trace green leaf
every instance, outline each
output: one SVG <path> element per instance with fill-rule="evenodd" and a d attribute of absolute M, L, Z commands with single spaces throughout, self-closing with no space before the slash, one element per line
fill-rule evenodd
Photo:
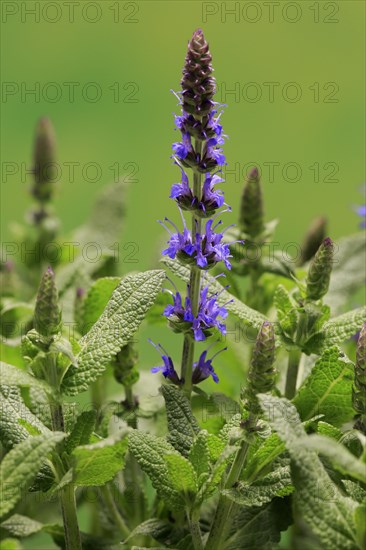
<path fill-rule="evenodd" d="M 86 445 L 89 443 L 90 437 L 94 429 L 96 420 L 97 414 L 95 410 L 91 410 L 82 412 L 78 417 L 76 422 L 72 430 L 65 443 L 65 448 L 66 452 L 71 453 L 74 449 L 80 445 Z"/>
<path fill-rule="evenodd" d="M 168 423 L 168 440 L 173 446 L 173 447 L 183 455 L 187 457 L 191 448 L 194 439 L 200 430 L 197 422 L 192 413 L 190 403 L 181 390 L 172 385 L 164 384 L 161 389 L 166 405 L 166 411 Z"/>
<path fill-rule="evenodd" d="M 74 465 L 74 483 L 78 486 L 98 486 L 103 485 L 114 477 L 119 470 L 123 469 L 125 462 L 125 456 L 127 449 L 127 438 L 117 441 L 113 438 L 109 438 L 94 444 L 81 446 L 77 447 L 72 454 L 75 460 Z"/>
<path fill-rule="evenodd" d="M 192 447 L 189 454 L 189 459 L 194 468 L 197 475 L 198 480 L 200 480 L 200 476 L 205 476 L 205 474 L 208 474 L 210 466 L 210 457 L 208 443 L 208 433 L 206 430 L 202 430 L 198 435 L 193 443 Z"/>
<path fill-rule="evenodd" d="M 1 441 L 8 450 L 18 443 L 26 439 L 30 436 L 43 434 L 47 436 L 51 434 L 50 430 L 27 408 L 22 399 L 18 387 L 2 386 L 0 388 L 1 403 L 0 412 L 0 433 Z"/>
<path fill-rule="evenodd" d="M 278 285 L 274 297 L 274 302 L 276 307 L 279 324 L 282 330 L 286 337 L 291 338 L 295 333 L 298 321 L 298 313 L 295 304 L 292 300 L 288 292 L 283 285 Z"/>
<path fill-rule="evenodd" d="M 25 387 L 32 387 L 40 389 L 44 391 L 48 394 L 53 394 L 54 392 L 53 388 L 50 385 L 43 381 L 39 380 L 32 375 L 28 373 L 24 370 L 18 367 L 0 361 L 0 378 L 2 386 L 3 385 Z"/>
<path fill-rule="evenodd" d="M 202 285 L 209 285 L 211 292 L 222 292 L 218 298 L 218 303 L 222 305 L 226 304 L 226 309 L 241 320 L 245 324 L 257 330 L 260 329 L 264 321 L 268 320 L 264 315 L 250 308 L 223 288 L 217 280 L 210 276 L 205 272 L 202 278 Z M 187 267 L 182 265 L 177 261 L 167 258 L 163 258 L 162 261 L 172 272 L 186 282 L 189 282 L 190 274 L 190 269 Z"/>
<path fill-rule="evenodd" d="M 133 530 L 128 537 L 123 543 L 125 544 L 129 541 L 134 537 L 141 535 L 145 536 L 149 536 L 160 542 L 169 541 L 171 545 L 175 539 L 179 540 L 186 532 L 183 528 L 177 528 L 172 525 L 172 523 L 156 518 L 152 518 L 145 521 L 133 529 Z"/>
<path fill-rule="evenodd" d="M 338 441 L 343 435 L 343 433 L 340 429 L 335 427 L 328 423 L 324 422 L 320 420 L 317 424 L 317 433 L 329 437 Z"/>
<path fill-rule="evenodd" d="M 362 461 L 358 459 L 342 445 L 333 439 L 315 434 L 313 434 L 304 439 L 304 444 L 309 449 L 313 450 L 318 453 L 327 458 L 334 468 L 342 474 L 353 478 L 366 484 L 366 466 Z"/>
<path fill-rule="evenodd" d="M 48 435 L 42 435 L 34 437 L 30 437 L 24 441 L 16 445 L 4 458 L 0 466 L 0 478 L 3 489 L 3 493 L 0 505 L 0 515 L 1 517 L 10 512 L 17 503 L 22 497 L 23 492 L 28 488 L 43 464 L 47 456 L 66 435 L 62 433 L 55 432 Z"/>
<path fill-rule="evenodd" d="M 259 399 L 263 410 L 267 419 L 285 444 L 291 457 L 291 472 L 295 491 L 293 498 L 295 518 L 301 518 L 319 539 L 322 546 L 325 550 L 332 550 L 337 547 L 346 550 L 356 550 L 355 529 L 353 517 L 354 503 L 343 495 L 329 477 L 316 453 L 305 445 L 306 435 L 295 407 L 286 399 L 260 394 Z"/>
<path fill-rule="evenodd" d="M 175 490 L 184 495 L 185 500 L 189 502 L 192 500 L 198 489 L 197 484 L 197 476 L 192 464 L 185 458 L 183 456 L 176 453 L 165 453 L 164 458 L 167 464 L 170 481 Z"/>
<path fill-rule="evenodd" d="M 352 403 L 352 387 L 354 375 L 353 364 L 337 347 L 332 347 L 324 352 L 320 359 L 317 361 L 310 374 L 303 383 L 293 401 L 300 414 L 302 420 L 307 420 L 317 415 L 324 415 L 323 420 L 337 426 L 351 419 L 354 414 Z"/>
<path fill-rule="evenodd" d="M 363 503 L 357 507 L 355 511 L 355 516 L 356 534 L 358 542 L 360 548 L 366 548 L 366 503 Z"/>
<path fill-rule="evenodd" d="M 279 499 L 275 498 L 272 502 L 261 507 L 245 507 L 239 508 L 238 512 L 233 520 L 231 530 L 228 534 L 222 550 L 273 550 L 278 547 L 281 536 L 281 531 L 285 531 L 291 523 L 291 510 L 287 501 L 283 499 Z"/>
<path fill-rule="evenodd" d="M 0 524 L 1 528 L 7 531 L 7 533 L 13 536 L 20 538 L 24 538 L 29 536 L 42 530 L 43 524 L 37 521 L 25 516 L 18 514 L 14 514 L 6 520 Z"/>
<path fill-rule="evenodd" d="M 252 482 L 263 472 L 267 471 L 267 470 L 275 459 L 285 451 L 285 445 L 281 440 L 277 434 L 273 433 L 269 437 L 265 439 L 263 443 L 253 455 L 242 473 L 242 479 L 248 482 Z"/>
<path fill-rule="evenodd" d="M 326 297 L 326 301 L 331 307 L 332 311 L 337 313 L 342 311 L 342 309 L 354 292 L 363 287 L 365 280 L 366 250 L 365 232 L 361 231 L 353 235 L 338 240 L 335 244 L 336 248 L 332 272 L 329 289 Z"/>
<path fill-rule="evenodd" d="M 78 359 L 78 367 L 71 366 L 64 378 L 62 386 L 64 392 L 73 395 L 86 390 L 91 382 L 97 379 L 103 372 L 114 356 L 119 352 L 121 348 L 129 342 L 141 323 L 160 290 L 165 278 L 165 272 L 161 270 L 155 270 L 126 276 L 115 290 L 103 313 L 91 329 L 80 341 L 81 349 Z"/>
<path fill-rule="evenodd" d="M 81 334 L 85 335 L 96 322 L 103 312 L 113 292 L 121 280 L 119 277 L 104 277 L 96 280 L 89 289 L 82 307 L 83 308 Z"/>
<path fill-rule="evenodd" d="M 185 460 L 166 440 L 152 435 L 135 430 L 130 432 L 128 437 L 129 443 L 129 450 L 135 457 L 143 471 L 148 475 L 151 480 L 152 484 L 164 502 L 173 510 L 179 510 L 184 508 L 186 503 L 184 497 L 175 486 L 170 474 L 167 461 L 165 458 L 167 454 L 175 454 Z"/>
<path fill-rule="evenodd" d="M 2 550 L 20 550 L 23 548 L 22 547 L 19 541 L 15 539 L 11 538 L 6 538 L 1 541 L 1 546 Z"/>
<path fill-rule="evenodd" d="M 366 319 L 366 306 L 364 306 L 350 311 L 331 319 L 324 324 L 321 330 L 308 340 L 304 349 L 305 353 L 320 353 L 325 349 L 337 344 L 345 342 L 357 333 L 361 328 Z"/>
<path fill-rule="evenodd" d="M 283 497 L 292 493 L 294 489 L 291 481 L 290 468 L 287 466 L 283 466 L 278 468 L 264 477 L 259 479 L 251 484 L 244 482 L 239 482 L 237 487 L 222 491 L 229 499 L 242 506 L 260 506 L 271 501 L 275 496 Z"/>

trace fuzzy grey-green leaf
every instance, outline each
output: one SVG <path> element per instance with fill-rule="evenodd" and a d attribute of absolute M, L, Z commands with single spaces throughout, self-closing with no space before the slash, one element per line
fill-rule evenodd
<path fill-rule="evenodd" d="M 72 395 L 85 391 L 91 382 L 97 379 L 104 371 L 112 359 L 129 341 L 135 333 L 158 294 L 165 278 L 165 272 L 161 270 L 154 270 L 146 272 L 128 275 L 124 278 L 115 290 L 104 311 L 92 328 L 80 341 L 81 349 L 77 359 L 78 367 L 71 366 L 64 377 L 62 388 L 65 393 Z"/>
<path fill-rule="evenodd" d="M 40 469 L 44 462 L 46 457 L 65 436 L 66 435 L 62 433 L 55 432 L 48 435 L 42 435 L 28 438 L 15 446 L 5 457 L 0 466 L 0 478 L 3 489 L 2 498 L 0 504 L 0 516 L 3 516 L 12 510 L 22 496 L 23 491 L 27 489 Z"/>
<path fill-rule="evenodd" d="M 164 384 L 161 389 L 166 403 L 166 411 L 168 423 L 168 440 L 173 446 L 178 451 L 185 456 L 188 456 L 190 450 L 194 439 L 198 433 L 200 429 L 197 422 L 192 413 L 189 401 L 181 390 L 172 385 Z"/>
<path fill-rule="evenodd" d="M 353 516 L 355 507 L 355 503 L 343 495 L 329 477 L 316 453 L 307 447 L 305 443 L 307 437 L 295 407 L 287 399 L 261 394 L 259 399 L 266 418 L 286 445 L 291 458 L 291 474 L 295 490 L 293 498 L 295 518 L 305 522 L 318 538 L 322 546 L 326 550 L 341 548 L 345 550 L 356 550 L 358 546 L 356 540 L 355 526 Z"/>
<path fill-rule="evenodd" d="M 322 420 L 337 426 L 349 420 L 353 417 L 354 413 L 351 394 L 354 375 L 353 363 L 335 346 L 324 352 L 317 362 L 299 390 L 293 401 L 298 410 L 303 421 L 311 418 L 319 414 L 325 415 Z"/>

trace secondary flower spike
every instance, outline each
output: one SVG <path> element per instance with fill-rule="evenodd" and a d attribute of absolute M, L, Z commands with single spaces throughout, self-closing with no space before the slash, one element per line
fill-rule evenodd
<path fill-rule="evenodd" d="M 327 237 L 320 246 L 309 268 L 306 286 L 306 298 L 312 300 L 319 300 L 327 293 L 329 286 L 331 273 L 333 264 L 334 252 L 334 245 L 332 240 L 328 237 Z"/>
<path fill-rule="evenodd" d="M 258 236 L 264 229 L 264 222 L 263 201 L 260 180 L 260 176 L 257 168 L 253 168 L 247 177 L 244 187 L 241 202 L 239 224 L 243 232 L 254 238 Z"/>
<path fill-rule="evenodd" d="M 47 337 L 54 335 L 59 331 L 61 320 L 61 312 L 58 305 L 58 294 L 56 286 L 54 273 L 51 267 L 49 267 L 44 274 L 41 281 L 36 300 L 34 316 L 34 326 L 37 331 L 40 334 Z"/>
<path fill-rule="evenodd" d="M 39 120 L 36 132 L 34 154 L 34 166 L 33 170 L 34 176 L 34 183 L 31 190 L 33 195 L 39 202 L 44 203 L 49 201 L 52 197 L 54 187 L 57 176 L 57 169 L 55 161 L 55 133 L 52 124 L 48 118 L 44 117 Z"/>
<path fill-rule="evenodd" d="M 262 393 L 270 392 L 273 388 L 275 384 L 276 370 L 273 365 L 275 358 L 275 339 L 273 326 L 269 321 L 265 321 L 262 325 L 257 337 L 256 342 L 248 375 L 247 387 L 244 391 L 244 396 L 247 402 L 248 408 L 254 413 L 258 412 L 258 407 L 257 394 Z"/>

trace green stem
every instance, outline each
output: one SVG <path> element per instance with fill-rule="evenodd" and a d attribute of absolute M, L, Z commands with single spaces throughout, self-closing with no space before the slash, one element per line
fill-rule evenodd
<path fill-rule="evenodd" d="M 66 550 L 82 550 L 81 540 L 78 523 L 75 496 L 75 486 L 71 483 L 59 491 L 59 496 L 61 504 L 65 536 L 65 546 Z"/>
<path fill-rule="evenodd" d="M 109 485 L 107 484 L 100 488 L 102 494 L 106 505 L 111 516 L 124 538 L 126 538 L 129 536 L 130 532 L 124 520 L 120 514 L 115 502 Z"/>
<path fill-rule="evenodd" d="M 82 550 L 81 539 L 79 530 L 76 506 L 75 497 L 75 486 L 71 483 L 59 491 L 59 497 L 61 505 L 65 538 L 65 546 L 66 550 Z M 50 400 L 50 407 L 53 431 L 64 431 L 64 420 L 62 404 L 60 402 L 59 391 L 56 396 Z M 54 388 L 59 388 L 59 383 L 57 370 L 56 355 L 50 355 L 49 370 L 49 380 Z M 60 463 L 56 466 L 61 478 L 63 474 L 62 462 L 60 458 Z M 62 447 L 59 451 L 62 452 Z"/>
<path fill-rule="evenodd" d="M 209 537 L 205 547 L 208 550 L 220 550 L 223 546 L 223 540 L 230 524 L 230 516 L 235 503 L 223 495 L 221 495 L 218 504 Z M 249 443 L 243 440 L 238 450 L 225 484 L 225 489 L 231 489 L 234 484 L 239 480 L 240 475 L 245 463 L 249 447 Z M 248 420 L 248 426 L 249 428 L 255 425 L 257 417 L 255 415 L 251 415 Z"/>
<path fill-rule="evenodd" d="M 291 400 L 294 396 L 296 392 L 298 373 L 301 357 L 301 353 L 302 353 L 300 349 L 295 349 L 290 351 L 288 361 L 288 367 L 286 381 L 285 390 L 285 394 L 286 398 Z"/>
<path fill-rule="evenodd" d="M 188 518 L 193 545 L 195 550 L 202 550 L 204 549 L 199 522 L 199 519 L 200 518 L 196 517 L 196 513 L 193 513 L 191 517 L 188 514 Z"/>
<path fill-rule="evenodd" d="M 194 350 L 195 340 L 189 335 L 185 335 L 182 356 L 181 377 L 184 382 L 183 385 L 183 390 L 189 399 L 192 391 L 192 374 L 194 354 Z M 192 312 L 194 316 L 197 315 L 199 305 L 201 278 L 201 270 L 196 266 L 192 266 L 190 276 L 190 298 L 192 306 Z M 193 179 L 193 195 L 200 199 L 202 191 L 202 184 L 201 180 L 202 176 L 199 172 L 194 172 Z M 201 233 L 201 218 L 192 214 L 192 239 L 197 233 Z M 202 150 L 202 142 L 196 139 L 195 144 L 195 153 L 201 155 Z"/>

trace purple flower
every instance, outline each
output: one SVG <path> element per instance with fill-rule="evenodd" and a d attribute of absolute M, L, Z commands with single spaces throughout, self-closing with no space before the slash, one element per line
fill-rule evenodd
<path fill-rule="evenodd" d="M 192 382 L 193 384 L 197 384 L 205 380 L 211 375 L 213 379 L 217 384 L 219 382 L 219 378 L 215 372 L 212 363 L 213 359 L 221 352 L 227 350 L 227 348 L 224 348 L 216 353 L 211 359 L 206 359 L 209 350 L 205 350 L 200 356 L 198 362 L 193 363 Z"/>
<path fill-rule="evenodd" d="M 168 255 L 172 260 L 176 257 L 183 263 L 190 264 L 195 263 L 200 268 L 205 270 L 210 268 L 220 261 L 224 262 L 227 269 L 231 270 L 231 265 L 229 260 L 232 256 L 230 253 L 230 247 L 234 242 L 227 243 L 222 242 L 224 233 L 230 226 L 222 232 L 215 232 L 218 226 L 222 224 L 222 221 L 217 222 L 213 227 L 213 219 L 208 220 L 203 235 L 197 231 L 194 242 L 190 232 L 185 225 L 182 233 L 180 233 L 176 226 L 169 219 L 164 220 L 168 222 L 176 229 L 176 233 L 172 233 L 167 226 L 160 222 L 167 230 L 171 236 L 168 242 L 168 247 L 162 251 L 162 255 Z M 243 241 L 234 241 L 238 243 Z"/>
<path fill-rule="evenodd" d="M 203 341 L 209 336 L 214 328 L 218 329 L 223 335 L 226 334 L 226 326 L 219 318 L 224 320 L 228 314 L 225 303 L 222 307 L 219 305 L 217 299 L 219 295 L 224 289 L 220 293 L 208 294 L 209 286 L 205 287 L 201 290 L 198 308 L 198 312 L 196 316 L 193 314 L 191 302 L 189 296 L 189 284 L 187 287 L 187 296 L 183 305 L 182 299 L 180 293 L 173 294 L 173 304 L 166 306 L 163 315 L 169 319 L 172 329 L 178 332 L 192 332 L 193 336 L 196 341 Z"/>
<path fill-rule="evenodd" d="M 356 209 L 357 214 L 362 218 L 364 218 L 365 219 L 361 220 L 360 225 L 361 228 L 366 228 L 366 204 L 358 207 Z"/>
<path fill-rule="evenodd" d="M 152 373 L 156 373 L 161 371 L 164 377 L 170 379 L 174 384 L 179 385 L 180 381 L 171 358 L 160 344 L 156 345 L 150 339 L 148 340 L 155 348 L 160 354 L 163 360 L 163 365 L 157 366 L 152 368 L 151 371 Z"/>
<path fill-rule="evenodd" d="M 172 185 L 170 197 L 176 200 L 178 204 L 183 210 L 194 211 L 201 217 L 211 216 L 217 209 L 224 205 L 224 196 L 220 190 L 214 190 L 214 186 L 225 181 L 216 174 L 212 175 L 208 172 L 206 174 L 202 189 L 202 193 L 201 197 L 194 196 L 192 190 L 189 185 L 188 177 L 182 169 L 182 182 L 174 184 Z"/>
<path fill-rule="evenodd" d="M 193 150 L 189 133 L 183 133 L 182 136 L 182 142 L 178 142 L 174 143 L 172 147 L 174 152 L 177 156 L 179 159 L 184 160 L 188 155 L 188 154 L 193 152 Z"/>

